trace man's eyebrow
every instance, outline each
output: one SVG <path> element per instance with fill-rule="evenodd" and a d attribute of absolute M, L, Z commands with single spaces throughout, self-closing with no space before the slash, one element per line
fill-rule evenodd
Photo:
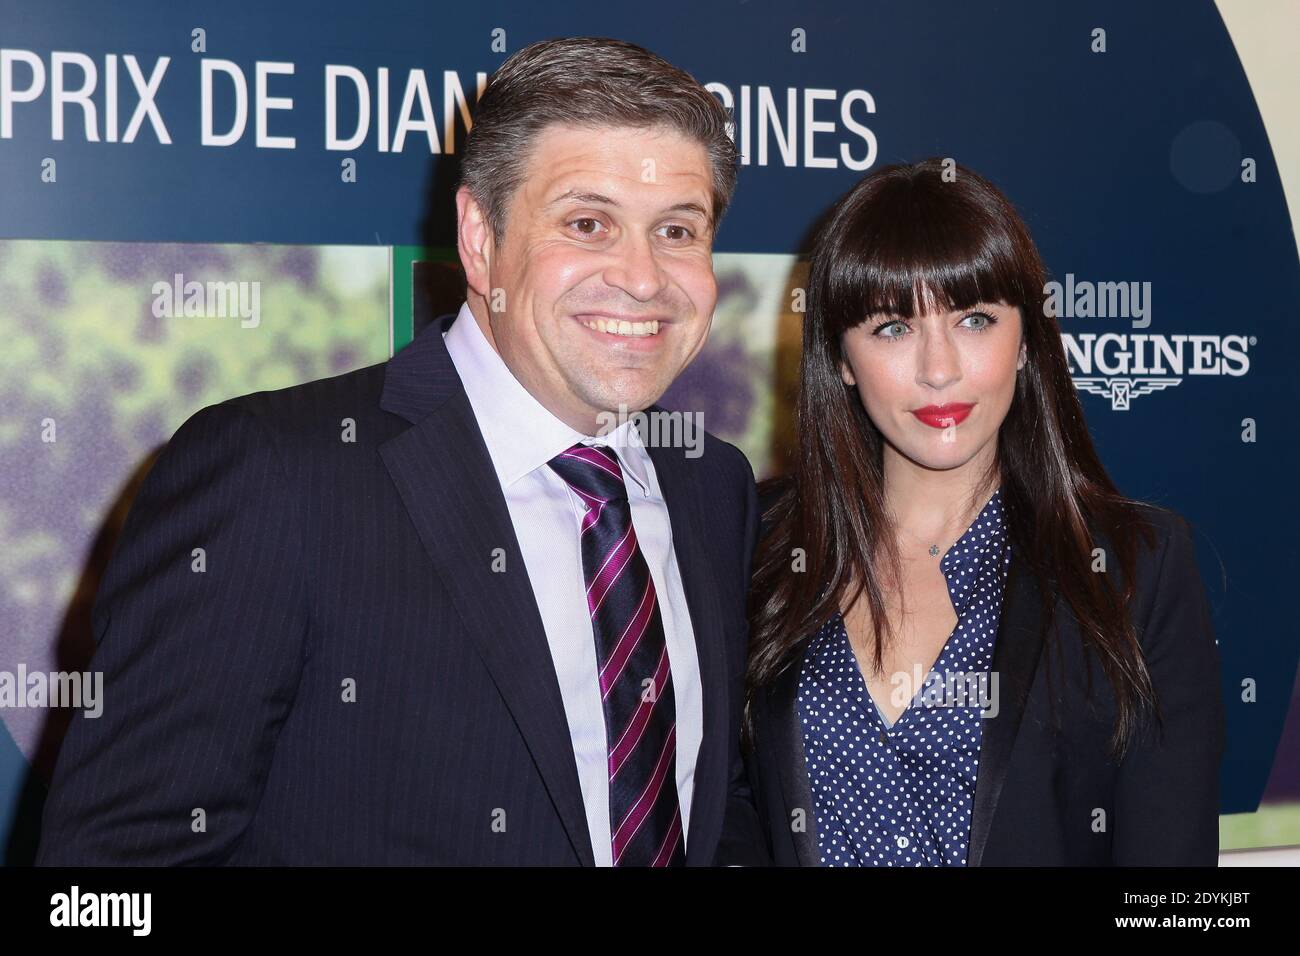
<path fill-rule="evenodd" d="M 546 208 L 554 207 L 566 201 L 572 201 L 578 203 L 603 204 L 616 207 L 620 204 L 611 198 L 598 193 L 582 192 L 571 189 L 555 198 L 548 203 Z"/>
<path fill-rule="evenodd" d="M 550 209 L 567 201 L 576 203 L 601 204 L 619 208 L 619 203 L 611 198 L 599 193 L 580 191 L 570 189 L 550 201 L 545 208 Z M 700 203 L 691 201 L 674 204 L 662 211 L 666 213 L 677 212 L 689 212 L 697 214 L 706 220 L 710 220 L 710 212 Z"/>
<path fill-rule="evenodd" d="M 694 202 L 685 202 L 676 204 L 667 208 L 664 212 L 694 212 L 706 220 L 711 218 L 710 212 L 701 204 Z"/>

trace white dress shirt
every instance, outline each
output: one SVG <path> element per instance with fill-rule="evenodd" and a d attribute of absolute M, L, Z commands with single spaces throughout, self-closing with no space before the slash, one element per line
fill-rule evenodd
<path fill-rule="evenodd" d="M 591 437 L 574 430 L 546 409 L 515 377 L 483 333 L 466 303 L 443 338 L 468 396 L 503 491 L 547 637 L 565 708 L 596 864 L 612 867 L 607 741 L 592 622 L 589 615 L 579 533 L 585 504 L 546 463 L 579 441 L 609 447 L 618 455 L 628 488 L 632 521 L 659 600 L 673 684 L 676 716 L 676 780 L 685 845 L 690 815 L 694 773 L 702 735 L 702 701 L 696 645 L 673 546 L 669 513 L 658 484 L 653 464 L 633 421 L 625 421 L 604 437 Z"/>

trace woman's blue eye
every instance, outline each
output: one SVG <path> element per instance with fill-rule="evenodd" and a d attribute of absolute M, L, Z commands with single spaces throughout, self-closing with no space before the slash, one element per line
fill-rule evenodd
<path fill-rule="evenodd" d="M 894 339 L 902 337 L 905 333 L 907 329 L 906 323 L 896 320 L 884 323 L 876 328 L 873 334 L 883 338 Z M 890 329 L 896 329 L 897 331 L 890 333 L 885 332 Z"/>
<path fill-rule="evenodd" d="M 996 322 L 996 319 L 986 313 L 980 312 L 975 312 L 967 316 L 963 321 L 974 319 L 983 320 L 979 323 L 967 327 L 977 331 L 983 331 Z"/>

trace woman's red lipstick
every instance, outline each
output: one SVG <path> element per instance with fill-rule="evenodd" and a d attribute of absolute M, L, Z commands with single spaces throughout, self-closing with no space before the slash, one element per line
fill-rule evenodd
<path fill-rule="evenodd" d="M 973 403 L 947 403 L 940 405 L 931 405 L 912 410 L 913 414 L 923 423 L 932 427 L 941 429 L 957 425 L 966 418 L 974 406 Z"/>

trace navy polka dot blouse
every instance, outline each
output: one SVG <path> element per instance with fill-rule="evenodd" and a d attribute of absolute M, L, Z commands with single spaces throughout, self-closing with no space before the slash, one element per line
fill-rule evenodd
<path fill-rule="evenodd" d="M 991 708 L 997 685 L 988 680 L 1011 549 L 1004 533 L 999 488 L 971 526 L 940 560 L 958 622 L 916 695 L 890 726 L 869 693 L 838 611 L 813 637 L 802 659 L 797 700 L 821 863 L 825 866 L 965 866 L 982 731 L 982 708 Z"/>

